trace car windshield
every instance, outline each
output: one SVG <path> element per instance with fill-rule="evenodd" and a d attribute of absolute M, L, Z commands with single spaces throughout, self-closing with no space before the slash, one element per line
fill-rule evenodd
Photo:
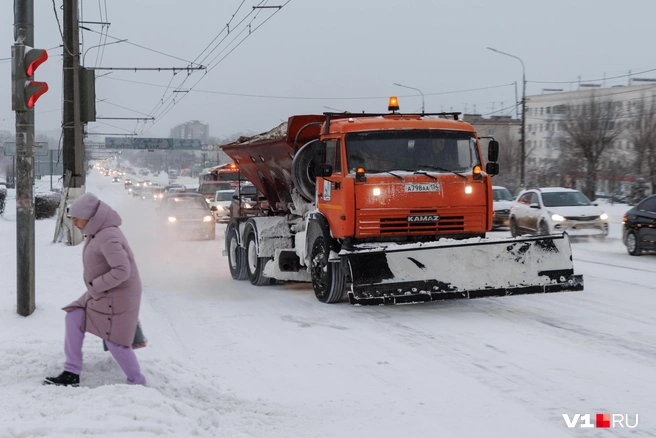
<path fill-rule="evenodd" d="M 511 201 L 514 199 L 508 190 L 509 189 L 502 188 L 504 189 L 493 189 L 493 200 L 496 201 Z"/>
<path fill-rule="evenodd" d="M 367 172 L 381 172 L 397 170 L 416 171 L 465 171 L 470 170 L 476 165 L 480 165 L 476 140 L 472 133 L 459 131 L 431 130 L 404 130 L 396 131 L 355 132 L 346 135 L 345 142 L 347 153 L 348 167 L 351 172 L 360 167 L 364 167 Z"/>
<path fill-rule="evenodd" d="M 552 192 L 542 193 L 542 197 L 545 207 L 551 207 L 576 206 L 587 206 L 591 204 L 588 198 L 580 192 L 576 191 L 570 192 Z"/>
<path fill-rule="evenodd" d="M 167 199 L 166 207 L 171 210 L 203 209 L 207 209 L 208 207 L 206 202 L 203 197 L 195 196 L 174 196 Z"/>
<path fill-rule="evenodd" d="M 230 201 L 232 198 L 233 192 L 219 192 L 221 193 L 216 193 L 216 200 L 219 201 Z"/>

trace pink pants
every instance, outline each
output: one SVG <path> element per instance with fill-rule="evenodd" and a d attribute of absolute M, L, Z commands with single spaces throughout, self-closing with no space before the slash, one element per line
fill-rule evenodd
<path fill-rule="evenodd" d="M 66 318 L 66 326 L 65 349 L 66 361 L 64 366 L 64 370 L 79 375 L 82 369 L 83 358 L 82 349 L 85 333 L 80 329 L 85 315 L 85 309 L 77 309 L 67 313 Z M 146 379 L 141 373 L 139 364 L 135 354 L 132 348 L 117 344 L 110 341 L 105 341 L 109 350 L 127 377 L 127 384 L 133 384 L 146 385 Z"/>

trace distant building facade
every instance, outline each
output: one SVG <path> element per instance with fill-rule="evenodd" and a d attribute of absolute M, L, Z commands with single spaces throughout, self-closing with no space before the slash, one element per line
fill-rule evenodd
<path fill-rule="evenodd" d="M 170 137 L 180 139 L 196 139 L 200 140 L 202 144 L 207 144 L 209 140 L 209 125 L 196 120 L 178 125 L 171 129 Z"/>
<path fill-rule="evenodd" d="M 630 126 L 637 113 L 636 108 L 642 100 L 648 105 L 656 94 L 656 83 L 636 83 L 629 85 L 603 88 L 589 84 L 582 84 L 577 91 L 545 90 L 543 94 L 527 96 L 526 113 L 526 158 L 527 180 L 529 174 L 553 168 L 560 156 L 561 144 L 567 137 L 562 124 L 568 106 L 574 106 L 584 104 L 593 98 L 598 102 L 613 102 L 619 112 L 618 122 Z M 605 152 L 605 160 L 610 166 L 614 162 L 632 163 L 635 159 L 635 152 L 630 137 L 631 133 L 629 129 L 625 129 Z M 625 175 L 616 178 L 620 190 L 626 192 L 635 178 Z M 607 192 L 609 188 L 609 179 L 604 175 L 600 175 L 597 192 Z M 568 184 L 576 184 L 568 178 Z M 564 178 L 560 178 L 561 184 Z"/>

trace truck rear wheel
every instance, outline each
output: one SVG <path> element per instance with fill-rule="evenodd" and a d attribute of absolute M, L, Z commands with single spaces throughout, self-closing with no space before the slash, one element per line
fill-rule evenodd
<path fill-rule="evenodd" d="M 251 284 L 258 286 L 264 285 L 275 284 L 276 280 L 265 276 L 263 272 L 266 264 L 271 258 L 265 257 L 258 257 L 256 238 L 256 234 L 254 228 L 248 228 L 246 240 L 246 269 L 248 278 Z"/>
<path fill-rule="evenodd" d="M 328 262 L 328 257 L 330 249 L 328 242 L 326 242 L 323 235 L 319 235 L 315 240 L 312 247 L 311 256 L 311 275 L 312 283 L 316 298 L 321 302 L 328 303 L 334 303 L 340 301 L 343 296 L 345 288 L 345 277 L 339 268 L 335 263 Z"/>
<path fill-rule="evenodd" d="M 226 242 L 226 248 L 228 255 L 229 267 L 232 278 L 236 280 L 245 280 L 247 277 L 244 249 L 239 246 L 238 237 L 236 228 L 232 227 L 227 231 Z"/>

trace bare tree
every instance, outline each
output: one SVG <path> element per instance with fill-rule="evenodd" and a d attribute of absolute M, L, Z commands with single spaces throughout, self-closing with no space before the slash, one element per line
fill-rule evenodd
<path fill-rule="evenodd" d="M 598 101 L 593 93 L 589 100 L 577 105 L 571 104 L 566 107 L 566 116 L 561 123 L 564 131 L 567 135 L 564 141 L 564 152 L 569 155 L 582 156 L 584 175 L 584 182 L 583 193 L 591 199 L 595 199 L 597 176 L 604 152 L 622 132 L 623 127 L 618 121 L 620 114 L 618 105 L 612 101 Z"/>
<path fill-rule="evenodd" d="M 640 100 L 634 103 L 635 111 L 628 129 L 629 131 L 629 137 L 633 145 L 635 152 L 635 169 L 639 175 L 643 175 L 647 177 L 651 183 L 652 191 L 656 185 L 656 96 L 652 96 L 649 100 L 645 95 Z"/>

